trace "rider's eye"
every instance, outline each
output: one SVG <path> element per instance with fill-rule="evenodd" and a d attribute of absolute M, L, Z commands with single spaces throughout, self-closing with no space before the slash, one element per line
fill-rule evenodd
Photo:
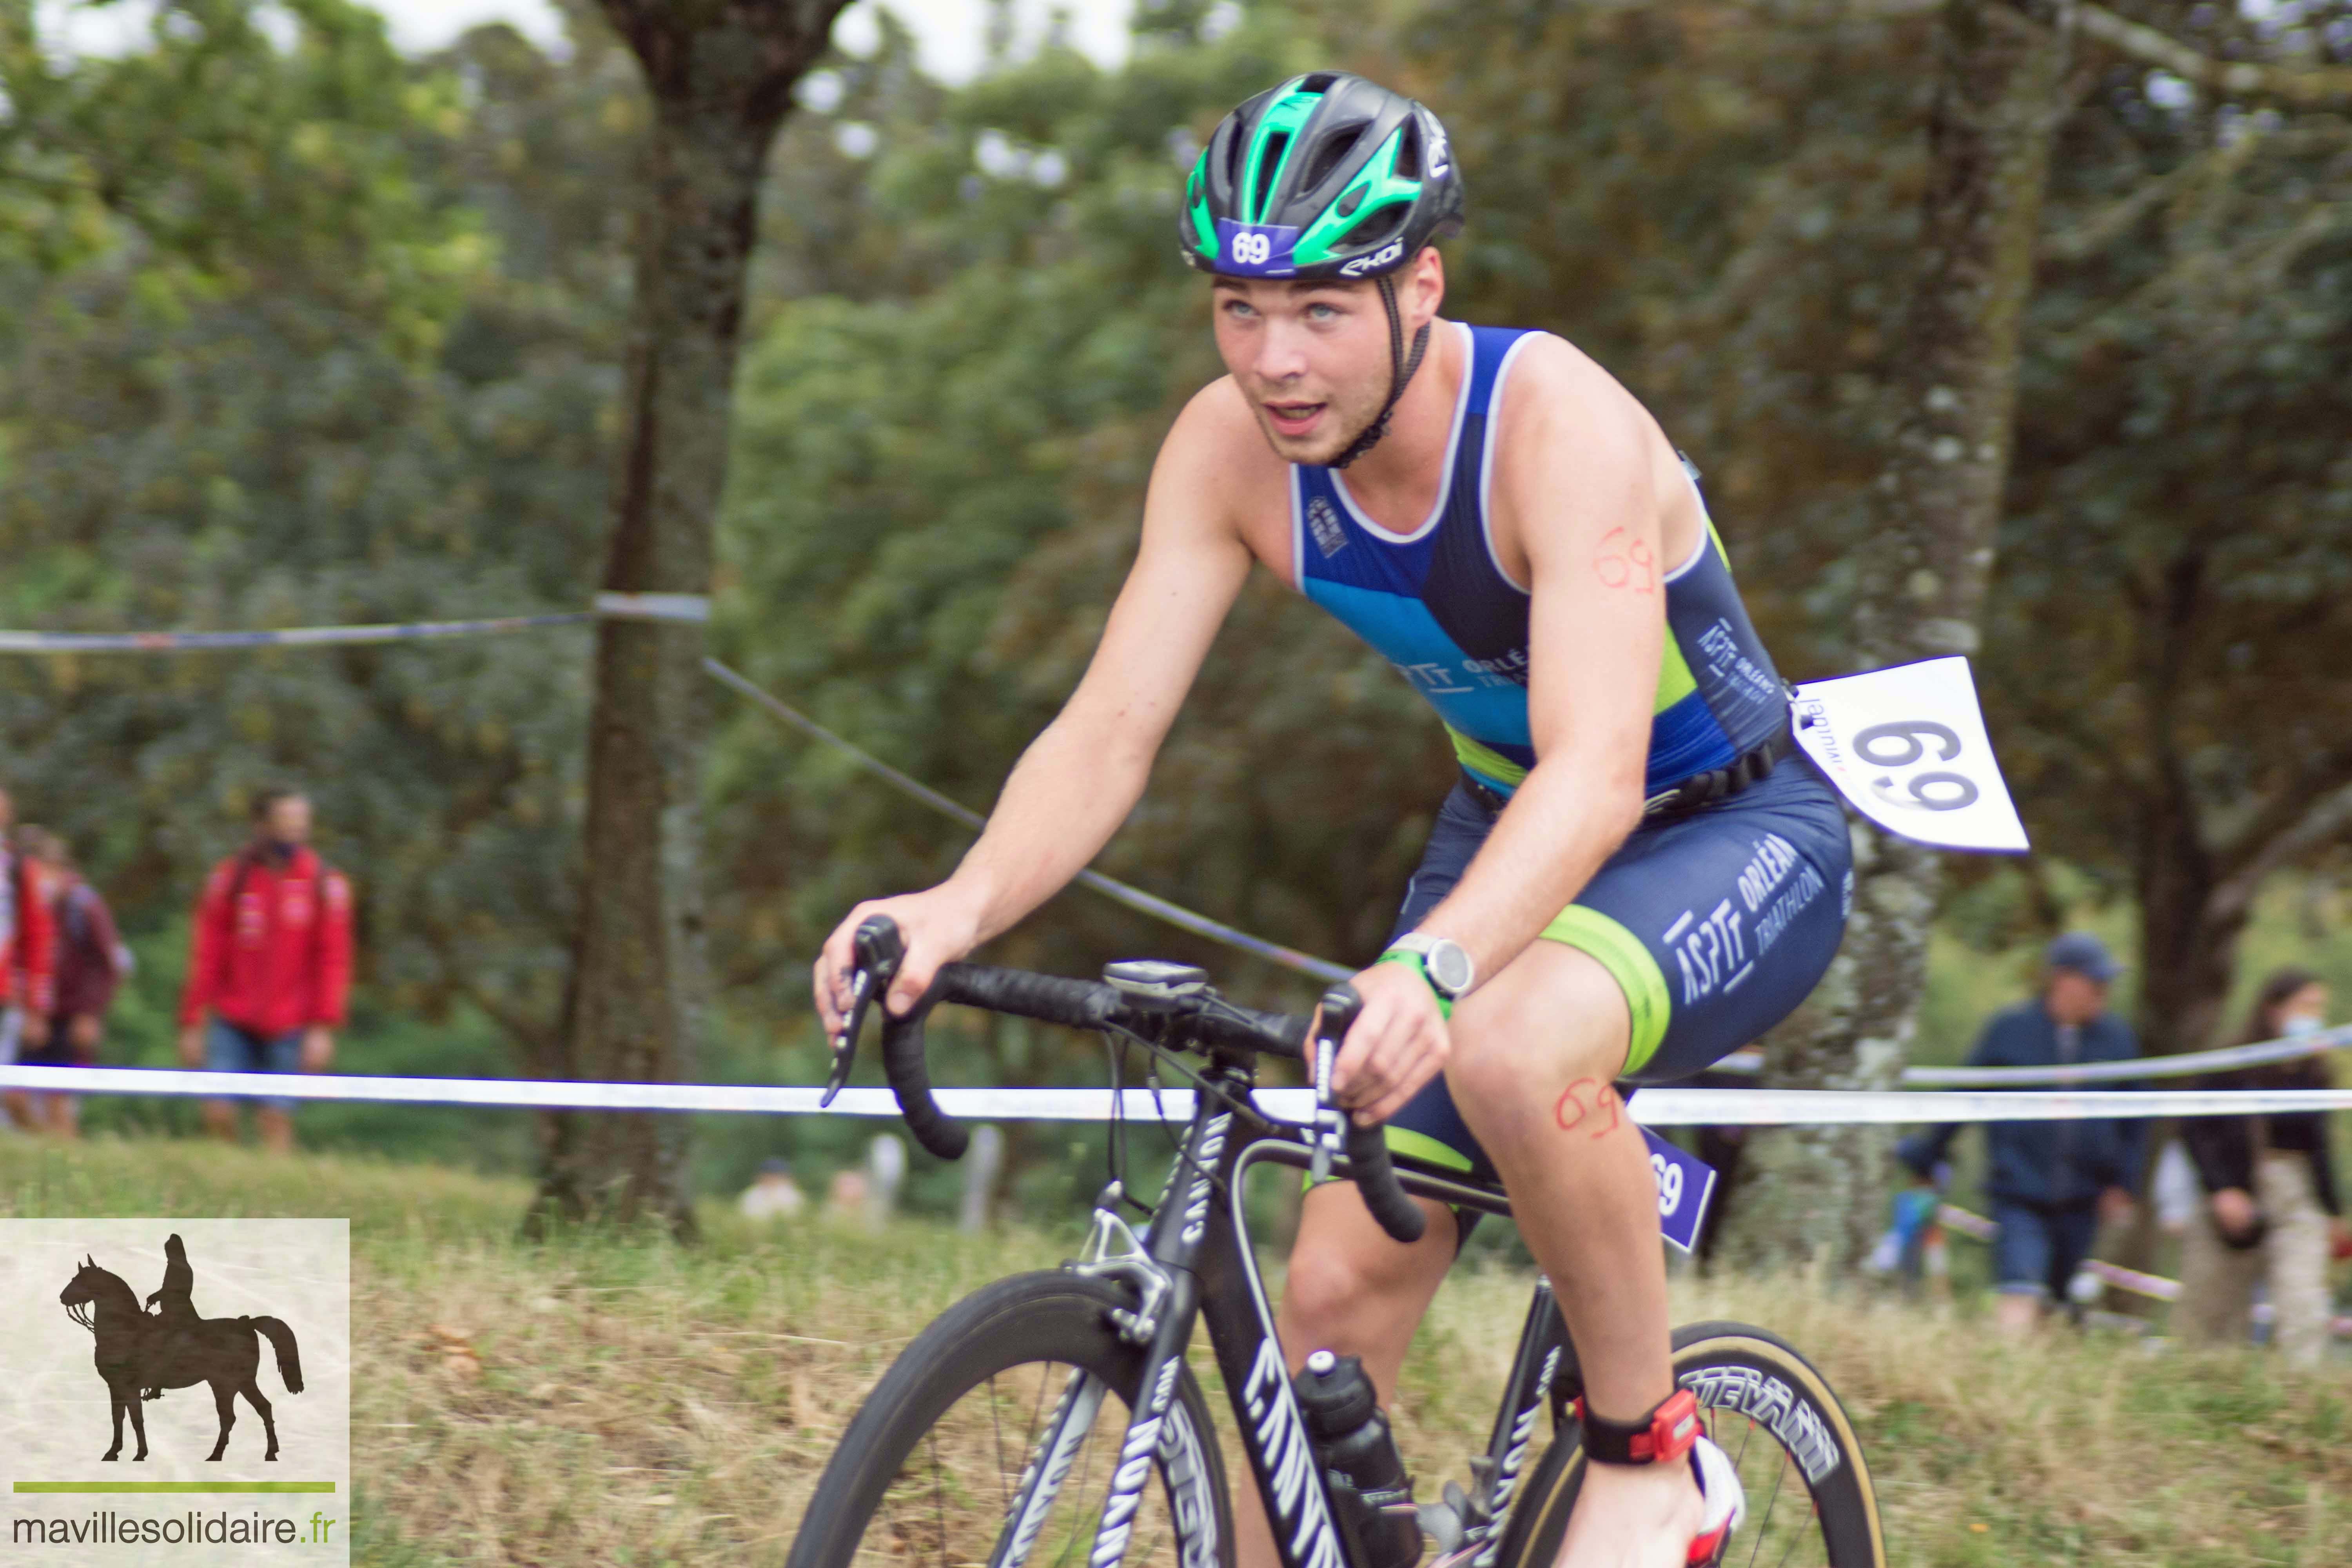
<path fill-rule="evenodd" d="M 1305 313 L 1310 320 L 1318 321 L 1335 320 L 1339 314 L 1332 305 L 1322 302 L 1316 302 L 1308 305 Z"/>

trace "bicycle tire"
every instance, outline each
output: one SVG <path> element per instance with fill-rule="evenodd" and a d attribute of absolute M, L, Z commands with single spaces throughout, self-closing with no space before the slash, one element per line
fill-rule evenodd
<path fill-rule="evenodd" d="M 1802 1482 L 1819 1527 L 1822 1554 L 1811 1558 L 1832 1568 L 1886 1568 L 1883 1531 L 1866 1463 L 1851 1423 L 1829 1384 L 1792 1345 L 1768 1331 L 1736 1322 L 1709 1321 L 1677 1329 L 1673 1339 L 1676 1383 L 1697 1394 L 1712 1436 L 1737 1458 L 1748 1495 L 1748 1519 L 1733 1539 L 1727 1563 L 1748 1563 L 1763 1546 L 1787 1477 L 1792 1473 Z M 1498 1568 L 1549 1568 L 1556 1562 L 1585 1468 L 1583 1451 L 1571 1424 L 1564 1427 L 1528 1480 L 1495 1560 Z M 1768 1497 L 1759 1497 L 1748 1463 L 1749 1447 L 1759 1433 L 1780 1446 L 1784 1461 Z M 1736 1418 L 1748 1441 L 1726 1441 Z M 1808 1558 L 1776 1552 L 1766 1555 L 1801 1563 Z"/>
<path fill-rule="evenodd" d="M 909 1344 L 869 1394 L 850 1423 L 811 1498 L 786 1562 L 788 1568 L 845 1568 L 881 1553 L 895 1564 L 932 1561 L 901 1533 L 871 1553 L 860 1549 L 917 1447 L 966 1395 L 1018 1369 L 1042 1364 L 1081 1370 L 1102 1380 L 1124 1408 L 1114 1412 L 1107 1400 L 1093 1426 L 1115 1453 L 1134 1403 L 1144 1354 L 1119 1338 L 1108 1318 L 1111 1309 L 1131 1306 L 1124 1292 L 1107 1281 L 1068 1272 L 1048 1271 L 1011 1277 L 984 1288 L 949 1309 Z M 1168 1560 L 1184 1568 L 1213 1568 L 1233 1559 L 1233 1521 L 1214 1425 L 1197 1381 L 1188 1365 L 1181 1369 L 1155 1461 L 1160 1514 L 1170 1526 Z M 971 1553 L 950 1549 L 943 1519 L 937 1561 L 969 1562 Z M 970 1532 L 990 1515 L 961 1499 L 971 1511 L 958 1517 Z M 1029 1464 L 1034 1431 L 1013 1449 L 1019 1468 Z M 1187 1431 L 1197 1447 L 1181 1447 Z"/>

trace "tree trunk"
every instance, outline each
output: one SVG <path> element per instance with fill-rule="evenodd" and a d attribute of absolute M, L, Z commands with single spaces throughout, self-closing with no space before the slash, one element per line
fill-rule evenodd
<path fill-rule="evenodd" d="M 710 590 L 715 516 L 723 485 L 740 325 L 763 164 L 799 76 L 822 51 L 842 0 L 604 0 L 604 12 L 643 67 L 653 110 L 637 233 L 626 398 L 629 424 L 604 586 L 611 593 L 704 595 Z M 604 619 L 599 626 L 590 737 L 584 892 L 552 1076 L 577 1079 L 677 1081 L 695 1066 L 706 992 L 699 868 L 700 794 L 709 722 L 702 628 L 697 624 Z M 681 1232 L 692 1226 L 683 1120 L 639 1113 L 551 1113 L 543 1120 L 543 1181 L 530 1219 L 657 1217 Z"/>
<path fill-rule="evenodd" d="M 1875 528 L 1859 563 L 1855 667 L 1864 669 L 1975 650 L 2008 466 L 2021 317 L 2031 289 L 2036 237 L 2073 23 L 2071 0 L 1948 0 L 1943 11 L 1921 238 L 1922 268 L 1907 317 L 1895 396 L 1900 414 L 1892 457 L 1874 490 Z M 1939 879 L 1936 854 L 1855 824 L 1856 879 L 1844 946 L 1802 1015 L 1773 1037 L 1769 1055 L 1771 1081 L 1780 1087 L 1880 1089 L 1895 1088 L 1915 1026 Z M 1783 1130 L 1754 1144 L 1738 1231 L 1725 1238 L 1728 1255 L 1748 1266 L 1858 1262 L 1882 1227 L 1888 1137 L 1883 1129 L 1829 1127 Z"/>

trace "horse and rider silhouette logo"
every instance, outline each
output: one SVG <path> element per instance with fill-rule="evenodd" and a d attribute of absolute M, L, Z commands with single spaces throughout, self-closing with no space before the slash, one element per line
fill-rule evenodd
<path fill-rule="evenodd" d="M 95 1336 L 94 1363 L 110 1395 L 113 1443 L 101 1458 L 119 1459 L 127 1413 L 137 1438 L 136 1462 L 149 1457 L 142 1401 L 163 1397 L 163 1391 L 209 1384 L 218 1416 L 218 1438 L 207 1459 L 222 1460 L 235 1420 L 234 1401 L 240 1393 L 261 1417 L 267 1437 L 266 1461 L 278 1458 L 278 1443 L 271 1406 L 257 1383 L 260 1338 L 267 1337 L 275 1351 L 280 1376 L 289 1394 L 302 1392 L 303 1381 L 295 1335 L 284 1321 L 270 1316 L 200 1318 L 192 1302 L 194 1277 L 182 1237 L 173 1233 L 165 1243 L 166 1261 L 162 1287 L 142 1303 L 131 1284 L 98 1265 L 89 1253 L 58 1299 L 74 1321 Z"/>

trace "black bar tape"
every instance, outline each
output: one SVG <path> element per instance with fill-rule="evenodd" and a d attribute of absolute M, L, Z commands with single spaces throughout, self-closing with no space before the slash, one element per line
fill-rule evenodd
<path fill-rule="evenodd" d="M 1201 1040 L 1286 1059 L 1304 1060 L 1309 1017 L 1303 1016 L 1265 1012 L 1235 1005 L 1220 998 L 1213 1005 L 1204 1007 L 1188 1021 L 1192 1030 Z"/>
<path fill-rule="evenodd" d="M 956 1002 L 1076 1028 L 1098 1028 L 1118 1010 L 1120 994 L 1106 984 L 982 965 L 952 963 L 942 966 L 930 989 L 903 1018 L 885 1014 L 882 1046 L 886 1072 L 910 1131 L 925 1150 L 944 1160 L 959 1160 L 969 1146 L 969 1131 L 940 1109 L 932 1093 L 926 1056 L 925 1026 L 929 1010 L 940 1002 Z"/>
<path fill-rule="evenodd" d="M 1395 1174 L 1381 1126 L 1361 1126 L 1350 1121 L 1346 1143 L 1351 1176 L 1368 1209 L 1385 1232 L 1399 1242 L 1409 1244 L 1418 1241 L 1425 1232 L 1426 1214 L 1403 1190 Z"/>
<path fill-rule="evenodd" d="M 1350 1169 L 1349 1173 L 1371 1215 L 1391 1237 L 1406 1245 L 1419 1240 L 1425 1231 L 1426 1215 L 1404 1192 L 1396 1177 L 1381 1127 L 1358 1125 L 1350 1117 L 1344 1144 Z M 1322 1037 L 1340 1046 L 1362 1010 L 1362 999 L 1350 983 L 1341 982 L 1329 988 L 1321 1000 Z"/>
<path fill-rule="evenodd" d="M 935 999 L 963 1004 L 1075 1028 L 1099 1029 L 1120 1012 L 1123 999 L 1118 992 L 1106 984 L 961 963 L 943 966 L 933 987 Z"/>
<path fill-rule="evenodd" d="M 969 1131 L 941 1110 L 932 1094 L 926 1058 L 925 1022 L 931 1008 L 940 997 L 940 988 L 937 984 L 903 1017 L 884 1012 L 882 1049 L 887 1076 L 911 1133 L 924 1149 L 940 1159 L 960 1160 L 969 1146 Z"/>

